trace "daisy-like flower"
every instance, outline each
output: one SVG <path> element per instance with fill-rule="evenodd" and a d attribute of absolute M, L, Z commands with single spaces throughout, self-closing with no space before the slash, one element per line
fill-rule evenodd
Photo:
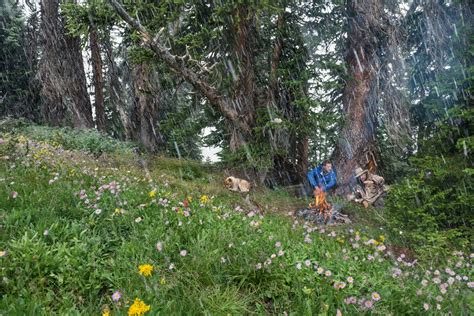
<path fill-rule="evenodd" d="M 371 309 L 373 306 L 373 302 L 371 300 L 367 300 L 364 302 L 364 306 L 368 309 Z"/>
<path fill-rule="evenodd" d="M 305 262 L 305 266 L 309 267 L 311 265 L 311 261 L 308 259 L 309 260 L 305 260 L 304 264 Z"/>
<path fill-rule="evenodd" d="M 317 269 L 317 273 L 319 274 L 323 274 L 324 270 L 322 267 L 320 267 Z"/>
<path fill-rule="evenodd" d="M 148 193 L 148 194 L 150 198 L 154 198 L 155 197 L 157 192 L 156 188 L 154 189 Z"/>
<path fill-rule="evenodd" d="M 49 234 L 49 230 L 47 229 L 45 230 L 44 230 L 43 234 L 44 236 L 48 236 Z"/>
<path fill-rule="evenodd" d="M 161 252 L 163 249 L 163 245 L 161 241 L 159 241 L 156 243 L 156 247 L 157 251 Z"/>
<path fill-rule="evenodd" d="M 7 251 L 0 251 L 0 257 L 5 257 L 7 255 Z"/>
<path fill-rule="evenodd" d="M 427 311 L 429 310 L 430 306 L 429 304 L 425 303 L 423 305 L 424 310 Z"/>
<path fill-rule="evenodd" d="M 375 292 L 373 292 L 371 296 L 372 298 L 372 300 L 377 301 L 379 301 L 381 299 L 381 295 L 380 297 L 379 293 Z"/>
<path fill-rule="evenodd" d="M 474 282 L 468 282 L 467 285 L 469 288 L 474 288 Z"/>
<path fill-rule="evenodd" d="M 284 251 L 283 250 L 279 250 L 278 252 L 278 256 L 283 256 L 284 255 Z"/>
<path fill-rule="evenodd" d="M 347 276 L 347 282 L 352 284 L 354 280 L 353 277 L 349 276 L 348 278 Z"/>
<path fill-rule="evenodd" d="M 334 288 L 338 290 L 340 289 L 344 289 L 346 287 L 346 283 L 344 282 L 335 282 L 334 284 Z"/>
<path fill-rule="evenodd" d="M 187 250 L 181 250 L 180 253 L 180 255 L 184 257 L 185 256 L 187 255 Z"/>
<path fill-rule="evenodd" d="M 142 221 L 142 217 L 137 217 L 135 220 L 136 223 L 140 223 Z"/>
<path fill-rule="evenodd" d="M 281 242 L 277 241 L 275 244 L 276 249 L 277 248 L 280 248 L 282 246 Z"/>
<path fill-rule="evenodd" d="M 99 215 L 103 212 L 102 211 L 101 209 L 97 209 L 93 212 L 97 215 Z"/>
<path fill-rule="evenodd" d="M 328 269 L 325 273 L 325 276 L 328 277 L 332 275 L 332 272 L 329 270 Z"/>
<path fill-rule="evenodd" d="M 153 270 L 153 266 L 149 264 L 144 264 L 139 266 L 139 273 L 144 276 L 149 277 L 147 276 L 151 276 Z"/>
<path fill-rule="evenodd" d="M 257 271 L 258 270 L 262 268 L 262 264 L 261 263 L 257 263 L 255 267 Z"/>
<path fill-rule="evenodd" d="M 424 278 L 421 282 L 421 284 L 425 287 L 428 285 L 428 281 L 425 279 Z"/>
<path fill-rule="evenodd" d="M 11 193 L 11 197 L 14 199 L 16 199 L 18 195 L 18 192 L 14 191 L 12 192 Z"/>
<path fill-rule="evenodd" d="M 120 299 L 122 295 L 121 294 L 119 291 L 115 291 L 112 295 L 112 299 L 114 302 L 118 302 Z"/>
<path fill-rule="evenodd" d="M 302 264 L 301 263 L 297 263 L 296 266 L 297 269 L 300 270 L 302 269 Z"/>
<path fill-rule="evenodd" d="M 175 264 L 171 263 L 169 266 L 169 270 L 173 270 L 175 268 Z"/>

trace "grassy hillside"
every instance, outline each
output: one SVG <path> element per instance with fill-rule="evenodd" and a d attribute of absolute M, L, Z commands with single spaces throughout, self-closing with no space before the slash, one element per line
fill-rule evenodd
<path fill-rule="evenodd" d="M 447 256 L 416 260 L 411 253 L 393 245 L 390 238 L 373 218 L 380 216 L 355 209 L 350 212 L 357 221 L 353 226 L 313 227 L 294 218 L 291 211 L 308 203 L 282 192 L 257 188 L 247 201 L 239 194 L 225 190 L 222 184 L 224 175 L 212 167 L 193 162 L 160 157 L 140 157 L 132 151 L 133 145 L 105 138 L 98 134 L 38 127 L 4 127 L 0 137 L 0 216 L 2 223 L 0 234 L 0 312 L 5 315 L 96 314 L 127 315 L 210 314 L 214 315 L 241 314 L 347 315 L 370 313 L 384 315 L 437 314 L 472 315 L 472 253 L 455 252 Z"/>

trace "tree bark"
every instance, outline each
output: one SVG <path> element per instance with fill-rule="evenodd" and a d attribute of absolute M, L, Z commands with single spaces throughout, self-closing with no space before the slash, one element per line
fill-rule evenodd
<path fill-rule="evenodd" d="M 54 125 L 62 125 L 66 120 L 66 112 L 70 113 L 70 120 L 72 120 L 72 125 L 77 128 L 93 128 L 92 110 L 89 97 L 87 91 L 85 74 L 79 38 L 68 35 L 64 22 L 59 13 L 59 5 L 58 1 L 48 0 L 41 0 L 41 6 L 42 12 L 41 19 L 41 23 L 43 46 L 43 55 L 40 62 L 39 77 L 42 83 L 41 94 L 43 105 L 42 113 L 46 121 Z"/>
<path fill-rule="evenodd" d="M 93 78 L 95 101 L 95 105 L 96 125 L 98 130 L 105 133 L 106 131 L 106 119 L 104 101 L 104 83 L 102 73 L 102 62 L 100 46 L 96 26 L 91 21 L 89 29 L 89 34 L 91 53 L 92 66 L 93 74 Z"/>
<path fill-rule="evenodd" d="M 125 87 L 120 81 L 118 68 L 116 63 L 112 44 L 108 33 L 104 41 L 104 45 L 106 56 L 108 72 L 108 91 L 111 105 L 114 106 L 119 114 L 120 120 L 123 126 L 125 139 L 129 140 L 132 139 L 132 135 L 131 126 L 130 116 L 126 108 L 125 98 L 124 91 Z"/>
<path fill-rule="evenodd" d="M 384 31 L 387 21 L 380 1 L 374 0 L 349 0 L 348 5 L 349 20 L 348 25 L 348 51 L 346 57 L 346 62 L 348 69 L 348 79 L 343 91 L 343 110 L 345 114 L 345 123 L 333 155 L 333 159 L 338 175 L 338 186 L 337 193 L 342 194 L 347 193 L 351 188 L 351 184 L 354 180 L 353 173 L 357 166 L 365 168 L 367 163 L 367 155 L 371 153 L 377 156 L 376 130 L 377 124 L 375 105 L 379 96 L 376 89 L 377 79 L 377 73 L 380 68 L 379 52 L 384 44 Z"/>
<path fill-rule="evenodd" d="M 144 145 L 147 150 L 151 152 L 158 152 L 160 148 L 164 143 L 163 137 L 161 135 L 155 128 L 158 117 L 161 93 L 158 78 L 152 78 L 153 75 L 148 64 L 137 64 L 133 66 L 132 72 L 135 101 L 132 110 L 132 122 L 134 138 Z"/>
<path fill-rule="evenodd" d="M 237 21 L 236 25 L 232 28 L 235 35 L 234 42 L 234 50 L 235 58 L 239 70 L 237 81 L 232 92 L 232 101 L 238 113 L 237 117 L 239 124 L 234 124 L 237 122 L 232 121 L 230 145 L 231 151 L 235 151 L 246 143 L 250 139 L 255 120 L 255 113 L 257 101 L 256 98 L 256 86 L 254 68 L 254 55 L 253 57 L 254 47 L 255 17 L 253 12 L 245 5 L 239 5 L 236 10 L 235 16 Z"/>

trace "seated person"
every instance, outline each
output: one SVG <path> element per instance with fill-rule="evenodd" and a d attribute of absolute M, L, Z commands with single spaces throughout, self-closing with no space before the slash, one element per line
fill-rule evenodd
<path fill-rule="evenodd" d="M 355 171 L 355 175 L 357 182 L 357 184 L 354 190 L 354 194 L 349 197 L 350 200 L 354 200 L 355 202 L 362 203 L 366 208 L 370 205 L 374 204 L 380 197 L 386 193 L 387 188 L 384 184 L 384 178 L 380 176 L 371 173 L 367 170 L 363 170 L 362 168 L 358 167 Z"/>
<path fill-rule="evenodd" d="M 326 159 L 322 164 L 311 170 L 307 173 L 307 177 L 310 183 L 313 193 L 318 188 L 325 192 L 327 192 L 335 188 L 336 184 L 336 172 L 332 167 L 332 163 Z"/>

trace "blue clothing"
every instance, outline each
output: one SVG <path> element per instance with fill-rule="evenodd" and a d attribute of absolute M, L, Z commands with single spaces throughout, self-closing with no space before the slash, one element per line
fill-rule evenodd
<path fill-rule="evenodd" d="M 320 186 L 324 192 L 336 186 L 336 173 L 334 169 L 329 172 L 330 173 L 324 174 L 322 165 L 319 165 L 319 166 L 311 170 L 307 173 L 307 177 L 313 189 L 314 189 L 318 186 Z"/>

